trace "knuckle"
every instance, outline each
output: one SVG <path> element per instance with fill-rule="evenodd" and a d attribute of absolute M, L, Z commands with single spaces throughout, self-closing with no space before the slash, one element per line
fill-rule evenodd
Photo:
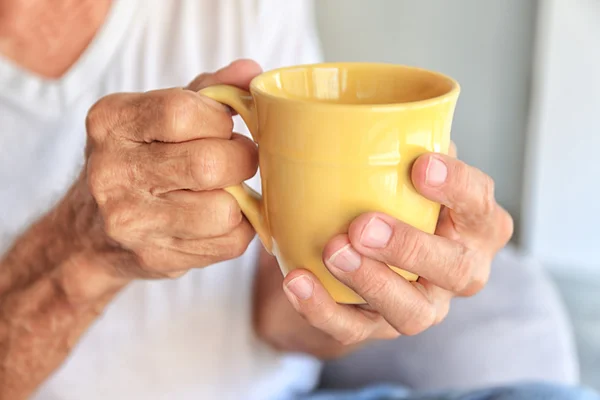
<path fill-rule="evenodd" d="M 460 294 L 461 296 L 466 297 L 470 297 L 475 295 L 481 291 L 485 286 L 487 283 L 487 279 L 483 280 L 473 280 Z"/>
<path fill-rule="evenodd" d="M 448 300 L 437 306 L 436 313 L 436 318 L 433 324 L 434 326 L 439 324 L 445 320 L 448 315 L 450 308 L 450 301 Z"/>
<path fill-rule="evenodd" d="M 181 277 L 187 272 L 187 268 L 182 268 L 176 260 L 177 258 L 172 251 L 164 247 L 151 246 L 145 245 L 136 250 L 135 253 L 137 263 L 140 269 L 145 272 L 154 279 L 175 279 Z"/>
<path fill-rule="evenodd" d="M 93 156 L 88 159 L 87 176 L 87 180 L 88 190 L 99 206 L 103 206 L 108 202 L 109 196 L 115 187 L 115 183 L 119 181 L 120 169 L 112 166 L 110 162 L 103 161 L 103 158 Z"/>
<path fill-rule="evenodd" d="M 471 250 L 465 248 L 462 252 L 457 263 L 455 264 L 455 268 L 449 273 L 450 279 L 448 289 L 454 293 L 462 293 L 471 283 L 473 278 L 475 267 L 474 257 Z"/>
<path fill-rule="evenodd" d="M 86 116 L 85 124 L 88 137 L 94 141 L 102 141 L 108 132 L 108 124 L 115 99 L 117 95 L 113 94 L 104 97 L 97 101 L 89 110 Z"/>
<path fill-rule="evenodd" d="M 493 179 L 489 176 L 484 174 L 483 192 L 482 201 L 482 215 L 492 215 L 494 212 L 496 207 L 495 192 L 495 183 Z"/>
<path fill-rule="evenodd" d="M 163 277 L 166 279 L 177 279 L 181 277 L 187 273 L 187 270 L 174 270 L 172 271 L 167 271 L 162 273 Z"/>
<path fill-rule="evenodd" d="M 103 195 L 106 189 L 106 186 L 109 181 L 104 176 L 104 170 L 100 167 L 99 167 L 95 161 L 95 158 L 91 157 L 88 161 L 87 172 L 87 180 L 88 188 L 91 194 L 99 205 L 103 204 L 106 200 L 104 195 Z"/>
<path fill-rule="evenodd" d="M 133 220 L 131 211 L 127 207 L 119 206 L 114 206 L 105 212 L 103 220 L 104 220 L 104 229 L 106 234 L 112 239 L 121 243 L 125 241 L 131 229 L 131 225 Z"/>
<path fill-rule="evenodd" d="M 148 219 L 144 217 L 144 213 L 138 208 L 136 199 L 130 198 L 128 199 L 111 201 L 101 210 L 103 221 L 103 228 L 108 237 L 128 247 L 139 243 L 143 243 L 149 237 L 146 233 L 149 223 Z"/>
<path fill-rule="evenodd" d="M 512 237 L 514 232 L 514 221 L 511 215 L 507 211 L 500 207 L 497 207 L 501 210 L 498 213 L 497 221 L 495 225 L 499 228 L 499 248 L 504 247 Z"/>
<path fill-rule="evenodd" d="M 479 218 L 480 210 L 481 195 L 482 182 L 479 175 L 484 173 L 472 167 L 461 161 L 456 161 L 452 164 L 451 171 L 451 185 L 449 185 L 447 195 L 448 199 L 453 205 L 455 211 L 472 215 L 476 214 Z"/>
<path fill-rule="evenodd" d="M 232 245 L 227 247 L 227 249 L 224 253 L 225 258 L 228 259 L 235 259 L 241 257 L 245 252 L 247 248 L 247 244 L 240 241 L 235 241 Z"/>
<path fill-rule="evenodd" d="M 237 258 L 242 256 L 246 251 L 249 245 L 250 241 L 245 238 L 239 238 L 241 239 L 235 241 L 233 246 L 230 247 L 231 251 L 229 255 L 230 258 Z"/>
<path fill-rule="evenodd" d="M 240 232 L 243 230 L 238 230 L 238 232 L 234 232 L 231 236 L 229 240 L 220 248 L 220 258 L 223 259 L 228 260 L 237 258 L 243 255 L 246 251 L 248 247 L 250 242 L 250 238 L 246 237 L 245 232 Z"/>
<path fill-rule="evenodd" d="M 307 310 L 303 310 L 303 315 L 308 321 L 312 325 L 320 329 L 327 330 L 327 328 L 331 326 L 336 316 L 333 308 L 329 307 L 324 307 L 321 301 L 312 307 Z"/>
<path fill-rule="evenodd" d="M 393 254 L 398 258 L 399 263 L 402 267 L 410 269 L 415 266 L 418 265 L 419 261 L 426 257 L 426 253 L 430 251 L 413 231 L 406 226 L 406 227 L 395 229 L 396 240 L 393 240 L 392 247 Z"/>
<path fill-rule="evenodd" d="M 204 188 L 213 188 L 219 186 L 219 183 L 223 180 L 224 170 L 224 163 L 222 155 L 222 149 L 218 146 L 200 145 L 194 153 L 189 154 L 189 173 L 194 182 L 197 182 L 198 185 Z"/>
<path fill-rule="evenodd" d="M 166 104 L 164 111 L 167 122 L 167 128 L 172 130 L 175 133 L 188 132 L 192 130 L 201 128 L 201 124 L 203 123 L 203 119 L 198 117 L 198 102 L 194 97 L 194 93 L 189 91 L 174 89 L 168 93 L 165 100 Z"/>
<path fill-rule="evenodd" d="M 418 302 L 413 308 L 412 313 L 413 317 L 409 321 L 402 330 L 402 334 L 409 336 L 417 335 L 432 327 L 435 323 L 437 316 L 437 311 L 434 305 L 424 300 Z"/>
<path fill-rule="evenodd" d="M 147 272 L 155 272 L 156 264 L 156 254 L 152 249 L 148 248 L 143 248 L 138 250 L 137 250 L 135 254 L 137 263 L 141 269 Z M 160 272 L 161 277 L 163 274 L 163 272 Z"/>
<path fill-rule="evenodd" d="M 472 262 L 473 266 L 473 270 L 472 277 L 470 282 L 459 294 L 463 296 L 468 297 L 472 296 L 480 292 L 487 284 L 489 280 L 490 272 L 490 266 L 491 262 L 482 262 L 475 258 Z"/>
<path fill-rule="evenodd" d="M 375 273 L 366 273 L 362 275 L 362 279 L 359 278 L 363 283 L 355 285 L 360 288 L 360 293 L 367 297 L 374 299 L 379 299 L 388 298 L 390 291 L 390 282 L 386 279 L 377 278 Z"/>
<path fill-rule="evenodd" d="M 336 338 L 341 345 L 347 346 L 356 344 L 361 343 L 368 339 L 370 335 L 370 331 L 364 326 L 359 327 L 354 329 L 345 330 L 343 334 L 339 335 L 340 337 Z"/>

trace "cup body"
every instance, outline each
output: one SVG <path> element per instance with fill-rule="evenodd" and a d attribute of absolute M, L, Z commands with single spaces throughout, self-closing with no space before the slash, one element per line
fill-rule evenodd
<path fill-rule="evenodd" d="M 296 268 L 305 268 L 313 272 L 337 302 L 352 304 L 364 303 L 363 299 L 336 279 L 326 268 L 321 257 L 324 247 L 333 236 L 346 232 L 351 221 L 362 213 L 373 211 L 386 213 L 428 233 L 434 232 L 441 206 L 419 195 L 411 184 L 410 167 L 417 157 L 427 152 L 448 153 L 454 111 L 459 92 L 458 84 L 447 76 L 416 68 L 384 64 L 336 63 L 292 67 L 266 72 L 253 80 L 251 90 L 256 112 L 256 130 L 262 186 L 264 222 L 272 240 L 272 252 L 276 256 L 284 274 Z M 418 278 L 414 274 L 391 267 L 410 281 Z"/>

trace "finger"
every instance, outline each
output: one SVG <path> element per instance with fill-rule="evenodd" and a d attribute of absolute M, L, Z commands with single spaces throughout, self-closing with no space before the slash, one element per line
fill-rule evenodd
<path fill-rule="evenodd" d="M 474 290 L 483 286 L 488 281 L 490 270 L 490 260 L 485 258 L 487 253 L 473 250 L 462 244 L 440 236 L 428 234 L 394 218 L 381 213 L 366 213 L 355 219 L 349 226 L 348 237 L 354 249 L 359 253 L 364 256 L 414 273 L 425 278 L 438 286 L 457 294 L 470 293 Z"/>
<path fill-rule="evenodd" d="M 116 94 L 104 97 L 91 108 L 86 119 L 86 126 L 89 137 L 96 143 L 101 144 L 106 142 L 106 138 L 115 138 L 117 144 L 122 145 L 123 140 L 138 143 L 150 143 L 155 141 L 171 143 L 178 143 L 208 137 L 214 137 L 228 139 L 231 135 L 233 124 L 231 115 L 226 107 L 194 92 L 186 90 L 174 88 L 134 94 Z"/>
<path fill-rule="evenodd" d="M 263 72 L 259 64 L 252 60 L 245 59 L 241 59 L 236 61 L 225 67 L 220 69 L 214 73 L 204 73 L 195 78 L 187 87 L 187 89 L 196 92 L 209 86 L 220 84 L 226 84 L 236 86 L 243 89 L 247 89 L 252 79 Z"/>
<path fill-rule="evenodd" d="M 131 247 L 137 257 L 136 262 L 140 269 L 145 272 L 144 276 L 155 278 L 165 277 L 174 278 L 181 276 L 187 269 L 205 267 L 221 261 L 237 258 L 244 254 L 249 244 L 255 235 L 253 229 L 247 221 L 243 221 L 229 234 L 214 238 L 189 240 L 170 238 L 152 244 L 144 243 Z"/>
<path fill-rule="evenodd" d="M 173 237 L 184 239 L 198 239 L 218 237 L 230 233 L 243 222 L 243 217 L 236 201 L 229 193 L 220 190 L 201 192 L 181 191 L 169 193 L 167 198 L 149 198 L 143 195 L 131 195 L 127 198 L 113 199 L 104 206 L 102 210 L 105 230 L 111 238 L 126 245 L 160 240 Z"/>
<path fill-rule="evenodd" d="M 233 230 L 226 234 L 221 236 L 204 239 L 183 239 L 175 237 L 168 238 L 164 246 L 170 249 L 194 256 L 200 256 L 207 262 L 199 266 L 190 265 L 189 267 L 200 267 L 231 259 L 237 258 L 244 254 L 249 244 L 254 237 L 255 233 L 252 227 L 246 219 L 242 219 L 241 223 L 236 226 Z"/>
<path fill-rule="evenodd" d="M 236 200 L 228 192 L 221 190 L 199 192 L 187 191 L 176 191 L 168 193 L 158 199 L 153 207 L 148 209 L 149 214 L 155 216 L 161 226 L 155 226 L 150 231 L 157 233 L 157 236 L 163 237 L 168 236 L 186 240 L 212 238 L 223 236 L 233 231 L 244 219 L 243 215 Z"/>
<path fill-rule="evenodd" d="M 344 345 L 356 344 L 372 337 L 374 333 L 381 334 L 387 324 L 383 318 L 375 313 L 364 312 L 352 306 L 336 303 L 313 274 L 306 270 L 298 269 L 290 272 L 285 278 L 283 287 L 287 297 L 295 309 L 313 326 L 329 335 Z"/>
<path fill-rule="evenodd" d="M 362 256 L 353 248 L 344 234 L 333 239 L 324 252 L 324 260 L 325 264 L 335 277 L 358 293 L 400 333 L 404 335 L 412 335 L 417 334 L 431 327 L 437 320 L 437 309 L 435 303 L 434 294 L 418 282 L 410 282 L 395 273 L 385 264 Z"/>
<path fill-rule="evenodd" d="M 239 60 L 214 73 L 200 75 L 184 89 L 177 88 L 152 91 L 145 93 L 119 93 L 107 96 L 99 100 L 89 111 L 86 120 L 86 128 L 91 141 L 97 144 L 104 143 L 107 137 L 114 136 L 141 143 L 148 143 L 158 141 L 175 143 L 207 137 L 229 138 L 233 127 L 230 108 L 196 92 L 205 87 L 217 84 L 228 84 L 247 89 L 251 80 L 262 71 L 258 64 L 250 60 Z"/>
<path fill-rule="evenodd" d="M 429 199 L 440 203 L 452 210 L 454 222 L 478 232 L 489 227 L 498 207 L 494 195 L 494 182 L 490 177 L 481 171 L 449 156 L 431 153 L 420 157 L 414 164 L 412 170 L 412 180 L 415 187 L 421 194 Z"/>
<path fill-rule="evenodd" d="M 136 158 L 127 162 L 128 177 L 136 186 L 144 188 L 155 196 L 171 191 L 184 189 L 196 191 L 218 189 L 238 184 L 254 176 L 258 166 L 258 159 L 257 148 L 253 141 L 239 134 L 234 134 L 231 140 L 215 139 L 211 138 L 192 141 L 186 143 L 174 144 L 156 143 L 139 148 Z"/>

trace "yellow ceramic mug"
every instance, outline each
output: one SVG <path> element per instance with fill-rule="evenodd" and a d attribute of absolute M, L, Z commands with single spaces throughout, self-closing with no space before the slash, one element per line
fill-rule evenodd
<path fill-rule="evenodd" d="M 244 185 L 227 189 L 238 201 L 242 210 L 257 232 L 265 248 L 276 256 L 284 274 L 295 268 L 306 268 L 314 273 L 337 302 L 354 304 L 365 303 L 361 297 L 333 277 L 323 264 L 322 253 L 324 246 L 334 235 L 346 232 L 350 222 L 360 214 L 371 211 L 384 212 L 429 233 L 434 231 L 439 213 L 439 205 L 424 198 L 415 191 L 410 178 L 410 166 L 418 156 L 427 152 L 448 152 L 451 126 L 459 89 L 458 84 L 450 78 L 434 72 L 405 66 L 364 63 L 328 63 L 284 68 L 264 73 L 254 79 L 250 86 L 250 93 L 230 86 L 215 86 L 204 89 L 200 93 L 230 106 L 240 114 L 258 144 L 260 173 L 262 180 L 262 197 Z M 392 267 L 399 274 L 410 280 L 418 278 L 414 274 Z"/>

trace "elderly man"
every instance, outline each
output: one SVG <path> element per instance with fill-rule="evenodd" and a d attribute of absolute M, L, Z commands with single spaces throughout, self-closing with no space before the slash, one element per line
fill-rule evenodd
<path fill-rule="evenodd" d="M 0 0 L 0 343 L 0 399 L 40 399 L 283 399 L 303 396 L 351 398 L 411 397 L 410 390 L 395 388 L 345 394 L 313 394 L 321 367 L 319 359 L 339 358 L 368 341 L 421 333 L 446 318 L 451 297 L 475 295 L 487 283 L 493 256 L 506 244 L 512 232 L 512 219 L 494 200 L 492 180 L 480 171 L 450 157 L 428 153 L 415 163 L 411 179 L 422 195 L 445 205 L 436 235 L 426 235 L 386 215 L 372 213 L 356 218 L 347 235 L 333 238 L 323 254 L 330 271 L 369 301 L 370 309 L 335 304 L 312 274 L 298 270 L 283 280 L 274 260 L 258 249 L 253 232 L 234 201 L 222 188 L 250 179 L 256 188 L 257 149 L 247 137 L 234 133 L 230 110 L 196 92 L 218 82 L 245 87 L 264 68 L 308 62 L 320 59 L 309 1 L 253 0 Z M 563 388 L 527 386 L 516 389 L 486 390 L 473 394 L 482 400 L 503 393 L 511 398 L 551 395 L 560 398 L 584 398 L 585 392 Z M 424 277 L 410 284 L 387 269 L 384 263 L 402 266 Z M 430 358 L 431 388 L 435 388 L 436 362 Z M 420 359 L 418 354 L 403 367 L 409 371 Z"/>

